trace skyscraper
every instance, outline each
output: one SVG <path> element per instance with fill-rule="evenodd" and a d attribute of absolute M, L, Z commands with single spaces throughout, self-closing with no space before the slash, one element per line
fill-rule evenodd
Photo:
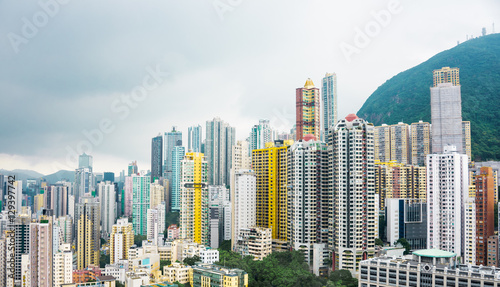
<path fill-rule="evenodd" d="M 150 184 L 150 204 L 149 208 L 154 208 L 161 204 L 165 202 L 165 186 L 161 185 L 159 180 L 155 180 L 155 182 Z"/>
<path fill-rule="evenodd" d="M 94 186 L 95 182 L 93 173 L 91 168 L 87 167 L 84 167 L 76 169 L 75 174 L 75 183 L 73 193 L 75 197 L 75 202 L 78 203 L 81 197 L 87 196 L 91 196 L 94 190 Z"/>
<path fill-rule="evenodd" d="M 172 131 L 168 132 L 165 132 L 164 137 L 164 172 L 168 180 L 169 179 L 170 181 L 170 177 L 172 169 L 172 150 L 173 150 L 175 146 L 182 146 L 182 132 L 177 130 L 177 126 L 173 126 Z"/>
<path fill-rule="evenodd" d="M 72 265 L 73 253 L 71 249 L 71 244 L 62 244 L 59 251 L 54 251 L 54 265 L 53 269 L 54 273 L 53 281 L 54 287 L 58 287 L 64 284 L 68 283 L 72 283 Z"/>
<path fill-rule="evenodd" d="M 198 126 L 192 126 L 188 128 L 188 152 L 203 152 L 201 151 L 202 141 L 202 129 L 201 125 L 196 125 Z"/>
<path fill-rule="evenodd" d="M 269 124 L 269 120 L 261 119 L 258 125 L 253 125 L 249 138 L 249 155 L 251 155 L 252 150 L 265 148 L 265 143 L 272 142 L 277 139 L 276 136 L 276 132 L 272 130 Z"/>
<path fill-rule="evenodd" d="M 184 158 L 185 154 L 185 148 L 181 146 L 175 146 L 172 150 L 172 168 L 171 179 L 169 183 L 170 189 L 170 197 L 171 201 L 170 210 L 179 212 L 180 208 L 180 184 L 182 175 L 181 172 L 181 162 Z"/>
<path fill-rule="evenodd" d="M 459 154 L 454 146 L 445 146 L 442 154 L 429 154 L 426 161 L 427 173 L 427 197 L 428 207 L 427 211 L 428 225 L 428 248 L 435 248 L 455 253 L 461 255 L 463 250 L 462 233 L 462 223 L 466 220 L 462 218 L 464 201 L 468 196 L 469 179 L 468 170 L 468 160 L 466 155 Z"/>
<path fill-rule="evenodd" d="M 401 122 L 390 126 L 391 157 L 390 159 L 397 162 L 404 164 L 409 164 L 411 161 L 410 143 L 409 132 L 410 132 L 409 125 Z"/>
<path fill-rule="evenodd" d="M 192 239 L 194 242 L 208 246 L 209 242 L 209 221 L 208 217 L 209 213 L 208 206 L 208 164 L 202 153 L 189 153 L 189 151 L 181 162 L 181 172 L 182 170 L 180 197 L 180 228 L 181 238 Z"/>
<path fill-rule="evenodd" d="M 322 81 L 322 103 L 321 101 L 322 109 L 322 134 L 321 138 L 323 141 L 327 141 L 328 132 L 329 128 L 335 126 L 337 122 L 337 78 L 335 73 L 326 73 Z"/>
<path fill-rule="evenodd" d="M 462 121 L 462 143 L 463 151 L 468 157 L 470 163 L 472 161 L 471 146 L 471 125 L 470 121 Z"/>
<path fill-rule="evenodd" d="M 427 122 L 420 121 L 417 123 L 412 123 L 410 127 L 411 143 L 411 164 L 415 166 L 425 166 L 426 157 L 431 151 L 431 125 Z"/>
<path fill-rule="evenodd" d="M 150 207 L 150 176 L 138 176 L 132 177 L 132 188 L 133 192 L 132 201 L 132 210 L 133 224 L 134 230 L 136 235 L 146 235 L 147 219 L 147 211 Z"/>
<path fill-rule="evenodd" d="M 248 228 L 256 226 L 256 177 L 254 171 L 247 169 L 239 169 L 234 172 L 234 182 L 231 186 L 231 195 L 230 197 L 232 201 L 232 232 L 231 237 L 232 250 L 235 251 L 234 248 L 238 240 L 238 236 L 241 229 Z"/>
<path fill-rule="evenodd" d="M 359 269 L 359 261 L 372 257 L 375 250 L 375 240 L 378 236 L 378 211 L 375 192 L 374 165 L 374 126 L 359 118 L 355 114 L 350 114 L 345 119 L 338 122 L 335 128 L 330 131 L 329 144 L 331 153 L 329 157 L 330 165 L 330 172 L 333 176 L 332 221 L 329 229 L 334 266 L 334 270 L 345 269 L 355 272 Z"/>
<path fill-rule="evenodd" d="M 155 179 L 160 179 L 158 178 L 163 177 L 163 156 L 162 152 L 163 148 L 163 139 L 160 133 L 158 136 L 153 138 L 152 140 L 151 155 L 151 180 L 153 183 Z"/>
<path fill-rule="evenodd" d="M 476 246 L 476 265 L 488 266 L 488 254 L 487 241 L 489 237 L 494 235 L 494 220 L 495 214 L 494 210 L 495 206 L 494 193 L 494 181 L 492 167 L 481 167 L 480 174 L 475 177 L 475 184 L 476 192 L 475 190 L 476 213 L 476 239 L 477 237 Z"/>
<path fill-rule="evenodd" d="M 114 184 L 108 181 L 109 182 L 100 182 L 98 186 L 99 197 L 101 206 L 101 217 L 102 231 L 103 235 L 107 236 L 110 234 L 112 227 L 115 222 L 117 215 L 116 195 L 114 187 Z"/>
<path fill-rule="evenodd" d="M 131 162 L 128 166 L 128 176 L 136 175 L 138 174 L 138 170 L 137 161 L 135 161 Z"/>
<path fill-rule="evenodd" d="M 83 154 L 79 156 L 79 167 L 77 168 L 89 168 L 92 172 L 93 166 L 93 157 L 90 155 L 85 154 L 87 153 L 83 153 Z"/>
<path fill-rule="evenodd" d="M 265 149 L 252 150 L 252 164 L 256 177 L 256 225 L 260 227 L 272 229 L 273 244 L 277 250 L 287 245 L 287 229 L 288 225 L 287 210 L 287 153 L 289 147 L 294 141 L 277 141 L 273 143 L 267 143 Z"/>
<path fill-rule="evenodd" d="M 31 286 L 49 287 L 53 287 L 53 219 L 52 215 L 42 216 L 38 222 L 30 224 L 30 278 Z"/>
<path fill-rule="evenodd" d="M 166 208 L 164 204 L 162 203 L 153 208 L 147 209 L 147 226 L 146 230 L 147 230 L 146 234 L 148 240 L 153 240 L 154 244 L 158 244 L 159 234 L 163 234 L 166 228 L 165 225 L 166 216 L 165 212 Z"/>
<path fill-rule="evenodd" d="M 230 178 L 230 170 L 232 166 L 232 147 L 235 143 L 235 128 L 230 126 L 219 118 L 215 118 L 212 120 L 206 122 L 206 135 L 205 154 L 209 167 L 209 185 L 228 185 Z"/>
<path fill-rule="evenodd" d="M 30 215 L 26 214 L 21 214 L 15 218 L 14 223 L 14 231 L 15 245 L 13 251 L 15 265 L 14 272 L 14 282 L 21 282 L 21 254 L 29 254 L 30 242 Z M 12 247 L 12 242 L 8 242 L 9 246 Z M 13 250 L 11 248 L 7 250 Z"/>
<path fill-rule="evenodd" d="M 444 146 L 449 145 L 456 146 L 457 153 L 464 153 L 463 142 L 462 114 L 461 101 L 461 89 L 458 78 L 458 68 L 454 68 L 452 74 L 457 74 L 451 77 L 451 81 L 449 76 L 448 67 L 442 69 L 434 71 L 434 80 L 435 86 L 430 88 L 431 92 L 431 112 L 432 134 L 432 153 L 438 154 L 444 152 Z"/>
<path fill-rule="evenodd" d="M 461 85 L 460 84 L 459 79 L 459 68 L 456 68 L 444 67 L 440 69 L 438 69 L 433 71 L 433 86 L 436 87 L 440 84 L 443 83 L 452 83 L 452 85 L 457 86 Z"/>
<path fill-rule="evenodd" d="M 296 140 L 304 139 L 305 135 L 309 134 L 314 135 L 316 139 L 320 139 L 320 98 L 319 89 L 315 88 L 314 84 L 310 78 L 308 78 L 303 88 L 296 88 Z"/>
<path fill-rule="evenodd" d="M 100 204 L 92 197 L 82 197 L 79 203 L 75 204 L 75 220 L 77 227 L 77 242 L 76 246 L 77 252 L 77 269 L 81 270 L 91 265 L 99 265 L 100 253 Z"/>
<path fill-rule="evenodd" d="M 324 269 L 326 272 L 328 268 L 323 262 L 328 257 L 328 253 L 317 253 L 313 252 L 315 248 L 316 244 L 323 244 L 323 249 L 327 249 L 328 237 L 330 197 L 330 178 L 328 175 L 329 168 L 328 163 L 328 152 L 326 144 L 321 141 L 302 141 L 295 142 L 289 149 L 288 154 L 288 176 L 287 180 L 288 186 L 288 239 L 293 250 L 299 250 L 304 252 L 306 261 L 311 268 L 317 262 L 319 262 L 318 270 L 313 270 L 315 274 L 319 274 L 319 269 Z M 319 255 L 319 258 L 313 255 Z"/>
<path fill-rule="evenodd" d="M 391 158 L 391 154 L 390 125 L 383 124 L 380 126 L 374 127 L 374 148 L 375 160 L 381 162 L 389 162 Z"/>
<path fill-rule="evenodd" d="M 134 244 L 134 235 L 132 223 L 129 223 L 127 218 L 122 218 L 117 220 L 117 223 L 113 226 L 110 238 L 110 263 L 113 264 L 120 260 L 124 259 L 128 259 L 128 251 L 130 247 Z"/>

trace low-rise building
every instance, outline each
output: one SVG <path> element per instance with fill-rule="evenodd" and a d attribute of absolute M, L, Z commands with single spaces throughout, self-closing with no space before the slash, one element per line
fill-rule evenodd
<path fill-rule="evenodd" d="M 219 261 L 219 251 L 216 249 L 210 249 L 208 248 L 204 250 L 200 250 L 199 255 L 200 258 L 203 263 L 212 264 L 218 261 Z"/>
<path fill-rule="evenodd" d="M 235 247 L 236 251 L 243 256 L 253 256 L 255 260 L 261 260 L 267 256 L 272 253 L 272 229 L 268 228 L 261 228 L 258 227 L 254 228 L 244 228 L 240 229 L 238 236 L 238 240 Z"/>
<path fill-rule="evenodd" d="M 105 268 L 102 272 L 103 275 L 108 276 L 113 276 L 118 281 L 123 284 L 125 284 L 126 274 L 129 270 L 128 269 L 128 260 L 120 260 L 113 264 L 107 264 L 106 263 Z"/>
<path fill-rule="evenodd" d="M 223 267 L 217 265 L 205 264 L 200 264 L 192 267 L 192 276 L 190 276 L 190 283 L 192 287 L 200 287 L 204 286 L 219 287 L 248 287 L 248 274 L 244 270 L 238 269 L 231 269 Z"/>
<path fill-rule="evenodd" d="M 493 267 L 488 267 L 471 265 L 459 264 L 455 253 L 434 249 L 420 250 L 414 251 L 412 255 L 400 257 L 393 256 L 379 257 L 366 260 L 360 262 L 359 283 L 359 287 L 399 286 L 430 287 L 446 286 L 473 287 L 496 287 L 500 286 L 500 269 Z"/>
<path fill-rule="evenodd" d="M 164 266 L 163 269 L 163 275 L 165 280 L 169 282 L 178 282 L 182 284 L 184 284 L 189 283 L 190 277 L 191 268 L 190 266 L 186 266 L 176 262 L 168 266 Z"/>

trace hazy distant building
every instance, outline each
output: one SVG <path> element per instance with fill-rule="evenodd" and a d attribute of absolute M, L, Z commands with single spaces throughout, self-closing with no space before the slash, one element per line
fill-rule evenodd
<path fill-rule="evenodd" d="M 322 110 L 322 126 L 321 139 L 326 142 L 327 139 L 329 127 L 334 127 L 337 122 L 337 78 L 335 73 L 326 73 L 322 81 L 322 89 L 321 93 L 322 102 L 321 100 Z"/>
<path fill-rule="evenodd" d="M 158 178 L 163 177 L 163 139 L 161 135 L 161 134 L 152 139 L 151 154 L 151 180 L 153 183 L 155 179 L 160 179 Z"/>
<path fill-rule="evenodd" d="M 150 176 L 136 176 L 132 178 L 132 189 L 133 193 L 132 200 L 132 214 L 134 231 L 136 235 L 146 235 L 147 219 L 147 211 L 150 207 Z"/>
<path fill-rule="evenodd" d="M 198 126 L 192 126 L 188 128 L 188 152 L 203 152 L 201 151 L 202 141 L 202 129 L 201 125 L 196 125 Z"/>
<path fill-rule="evenodd" d="M 180 187 L 181 177 L 181 162 L 184 158 L 185 154 L 185 148 L 181 146 L 175 146 L 172 150 L 171 156 L 172 162 L 171 176 L 169 181 L 170 193 L 169 192 L 171 203 L 169 208 L 173 211 L 180 211 L 180 191 L 181 185 Z"/>
<path fill-rule="evenodd" d="M 248 154 L 251 155 L 252 150 L 264 148 L 266 143 L 274 141 L 276 138 L 276 132 L 271 128 L 269 124 L 269 120 L 265 119 L 260 119 L 258 125 L 254 125 L 250 133 L 249 139 L 249 143 Z"/>
<path fill-rule="evenodd" d="M 128 176 L 136 175 L 138 174 L 138 170 L 137 161 L 135 161 L 131 162 L 128 166 Z"/>
<path fill-rule="evenodd" d="M 320 139 L 320 94 L 319 89 L 315 87 L 313 81 L 309 78 L 308 78 L 303 88 L 296 88 L 296 140 L 304 139 L 304 136 L 309 134 L 314 136 L 316 139 Z"/>
<path fill-rule="evenodd" d="M 235 128 L 226 123 L 218 117 L 206 122 L 206 134 L 205 153 L 205 157 L 208 163 L 209 181 L 209 185 L 229 185 L 230 177 L 230 172 L 232 165 L 232 147 L 235 143 Z"/>

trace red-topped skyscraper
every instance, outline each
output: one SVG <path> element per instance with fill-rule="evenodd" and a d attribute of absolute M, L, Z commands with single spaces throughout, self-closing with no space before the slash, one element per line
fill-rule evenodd
<path fill-rule="evenodd" d="M 310 78 L 308 78 L 303 88 L 296 88 L 296 141 L 304 139 L 304 136 L 308 134 L 313 134 L 318 140 L 320 137 L 320 94 L 319 89 L 314 86 L 314 84 Z"/>

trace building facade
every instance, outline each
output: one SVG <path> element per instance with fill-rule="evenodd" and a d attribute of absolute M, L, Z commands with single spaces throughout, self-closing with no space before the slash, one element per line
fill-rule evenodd
<path fill-rule="evenodd" d="M 208 163 L 209 179 L 209 185 L 228 185 L 230 180 L 230 171 L 232 167 L 232 147 L 235 143 L 235 128 L 226 123 L 219 118 L 215 118 L 212 120 L 206 122 L 206 131 L 205 154 L 206 159 Z"/>
<path fill-rule="evenodd" d="M 296 88 L 296 140 L 300 140 L 304 138 L 304 136 L 309 134 L 314 136 L 316 139 L 320 139 L 320 94 L 319 89 L 315 87 L 310 77 L 306 82 L 303 88 Z"/>
<path fill-rule="evenodd" d="M 328 132 L 330 127 L 334 127 L 337 122 L 337 78 L 335 73 L 326 73 L 322 81 L 322 89 L 321 94 L 322 102 L 321 100 L 322 110 L 322 135 L 321 140 L 326 141 L 328 136 Z"/>

